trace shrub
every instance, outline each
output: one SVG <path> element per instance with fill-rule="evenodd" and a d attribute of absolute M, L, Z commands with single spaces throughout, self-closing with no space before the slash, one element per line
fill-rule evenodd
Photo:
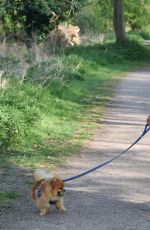
<path fill-rule="evenodd" d="M 83 78 L 80 73 L 80 65 L 77 58 L 74 56 L 70 56 L 69 58 L 61 57 L 52 57 L 48 60 L 44 62 L 38 63 L 40 64 L 31 65 L 27 72 L 26 76 L 26 80 L 29 82 L 36 82 L 44 85 L 49 83 L 50 84 L 57 82 L 64 83 L 61 85 L 63 85 L 67 82 L 73 79 L 82 80 L 83 80 Z"/>
<path fill-rule="evenodd" d="M 146 40 L 150 40 L 150 32 L 142 31 L 143 32 L 139 32 L 140 36 L 144 39 Z"/>
<path fill-rule="evenodd" d="M 21 80 L 23 80 L 26 73 L 26 70 L 28 67 L 27 63 L 24 62 L 19 59 L 18 57 L 11 55 L 7 54 L 9 55 L 4 56 L 0 56 L 0 68 L 3 72 L 4 70 L 4 74 L 6 78 L 13 78 Z"/>
<path fill-rule="evenodd" d="M 37 109 L 36 108 L 35 103 L 36 99 L 30 98 L 29 94 L 31 93 L 32 87 L 30 91 L 27 85 L 25 88 L 23 84 L 22 87 L 18 81 L 12 82 L 11 80 L 9 87 L 7 88 L 2 92 L 1 91 L 0 100 L 1 105 L 0 110 L 0 145 L 5 148 L 10 146 L 14 146 L 22 143 L 26 141 L 27 136 L 30 131 L 30 129 L 39 118 L 39 114 Z"/>

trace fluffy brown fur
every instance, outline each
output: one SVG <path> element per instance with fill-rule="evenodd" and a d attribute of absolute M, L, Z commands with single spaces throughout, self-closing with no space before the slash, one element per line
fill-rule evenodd
<path fill-rule="evenodd" d="M 44 215 L 48 213 L 50 211 L 50 207 L 49 202 L 55 202 L 55 207 L 62 211 L 66 211 L 66 209 L 64 206 L 64 201 L 63 197 L 64 189 L 64 181 L 57 177 L 52 177 L 51 179 L 50 175 L 48 176 L 44 173 L 41 171 L 37 171 L 33 174 L 35 181 L 35 182 L 32 187 L 32 199 L 35 204 L 39 207 L 40 211 L 40 215 Z M 40 188 L 41 194 L 39 198 L 37 194 L 37 189 Z"/>

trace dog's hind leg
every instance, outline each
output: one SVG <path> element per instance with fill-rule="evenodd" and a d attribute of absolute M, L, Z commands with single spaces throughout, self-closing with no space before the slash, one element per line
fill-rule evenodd
<path fill-rule="evenodd" d="M 47 212 L 48 214 L 50 210 L 49 209 L 49 203 L 46 201 L 41 200 L 43 199 L 39 199 L 38 204 L 40 211 L 40 215 L 42 216 L 47 214 Z"/>

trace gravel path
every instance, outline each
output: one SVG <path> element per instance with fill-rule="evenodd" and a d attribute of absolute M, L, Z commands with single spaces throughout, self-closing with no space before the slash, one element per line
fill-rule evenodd
<path fill-rule="evenodd" d="M 30 196 L 30 186 L 29 181 L 30 177 L 25 170 L 14 169 L 11 178 L 9 173 L 4 177 L 9 180 L 8 188 L 13 186 L 21 192 L 22 196 L 12 208 L 1 210 L 0 215 L 0 229 L 5 230 L 45 230 L 49 229 L 54 230 L 123 230 L 150 230 L 150 137 L 150 132 L 141 141 L 128 152 L 120 158 L 108 165 L 95 172 L 84 177 L 71 182 L 66 183 L 65 205 L 68 210 L 65 214 L 53 208 L 52 213 L 44 217 L 39 217 L 37 208 L 33 206 Z M 63 178 L 77 174 L 94 166 L 116 155 L 126 148 L 140 135 L 143 130 L 147 116 L 150 112 L 150 65 L 146 65 L 143 69 L 131 73 L 125 78 L 121 82 L 116 89 L 116 94 L 108 107 L 105 119 L 102 121 L 101 128 L 97 130 L 92 142 L 88 146 L 80 155 L 72 158 L 64 168 L 59 169 Z M 0 186 L 3 188 L 4 184 L 4 178 Z"/>

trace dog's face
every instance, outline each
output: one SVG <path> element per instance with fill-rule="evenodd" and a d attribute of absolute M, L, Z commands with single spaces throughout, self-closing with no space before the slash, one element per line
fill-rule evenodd
<path fill-rule="evenodd" d="M 64 184 L 63 180 L 62 180 L 59 178 L 55 177 L 51 179 L 50 183 L 52 190 L 52 192 L 53 196 L 58 197 L 62 197 L 63 196 L 65 191 L 64 188 Z"/>

